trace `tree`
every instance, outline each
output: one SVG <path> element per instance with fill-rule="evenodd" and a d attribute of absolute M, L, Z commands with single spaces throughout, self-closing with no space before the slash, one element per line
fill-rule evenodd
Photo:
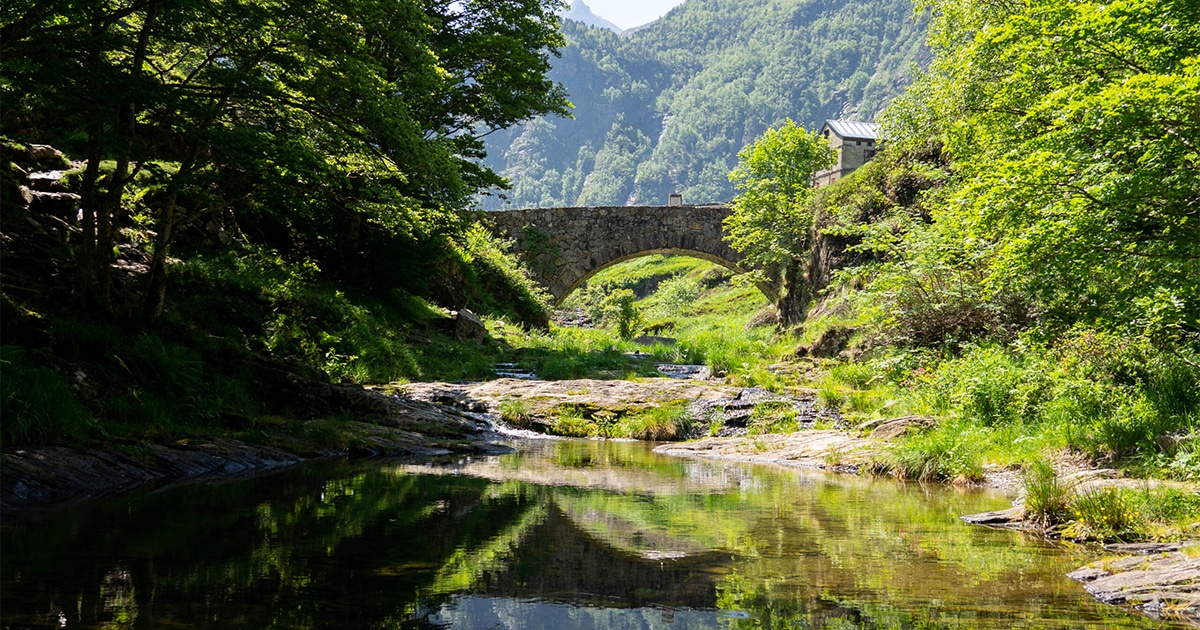
<path fill-rule="evenodd" d="M 130 306 L 114 304 L 112 274 L 116 241 L 136 202 L 148 207 L 155 239 L 141 312 L 152 321 L 162 310 L 168 252 L 178 230 L 245 207 L 276 214 L 277 224 L 313 230 L 302 240 L 315 248 L 339 241 L 342 252 L 356 252 L 358 227 L 366 221 L 386 230 L 403 230 L 451 214 L 481 190 L 504 182 L 480 163 L 483 136 L 540 113 L 567 113 L 565 93 L 546 78 L 550 58 L 562 44 L 554 0 L 281 0 L 249 3 L 232 0 L 116 0 L 90 3 L 18 2 L 6 4 L 2 13 L 3 133 L 41 141 L 85 140 L 77 149 L 88 161 L 82 177 L 78 298 L 87 309 L 110 315 L 132 314 Z M 148 195 L 130 199 L 131 182 L 146 175 L 157 184 Z"/>
<path fill-rule="evenodd" d="M 814 172 L 834 164 L 834 155 L 826 139 L 797 125 L 789 118 L 779 129 L 770 129 L 738 154 L 739 164 L 728 176 L 739 192 L 731 204 L 731 214 L 725 221 L 726 238 L 736 250 L 745 253 L 747 262 L 760 267 L 783 266 L 785 292 L 797 299 L 801 293 L 794 290 L 801 280 L 802 263 L 808 257 L 812 242 L 813 217 L 808 202 L 813 193 L 812 180 Z M 805 305 L 785 295 L 781 302 L 781 321 L 787 325 L 802 320 Z"/>

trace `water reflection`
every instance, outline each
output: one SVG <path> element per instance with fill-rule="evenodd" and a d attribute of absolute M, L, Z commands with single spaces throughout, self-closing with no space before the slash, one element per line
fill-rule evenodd
<path fill-rule="evenodd" d="M 436 628 L 926 628 L 1165 627 L 1094 602 L 1062 575 L 1086 559 L 1015 534 L 965 526 L 957 515 L 1004 506 L 1004 497 L 850 477 L 658 457 L 641 444 L 559 441 L 531 445 L 511 456 L 424 464 L 338 463 L 308 466 L 265 479 L 177 489 L 23 519 L 3 526 L 0 572 L 3 625 L 12 628 L 321 627 Z"/>

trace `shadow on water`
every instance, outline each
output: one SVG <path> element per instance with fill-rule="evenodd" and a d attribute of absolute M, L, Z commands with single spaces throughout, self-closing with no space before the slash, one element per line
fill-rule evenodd
<path fill-rule="evenodd" d="M 1085 559 L 1015 533 L 974 528 L 958 522 L 957 515 L 1004 505 L 1005 497 L 810 472 L 665 458 L 652 454 L 644 444 L 558 441 L 525 446 L 510 456 L 417 463 L 320 463 L 260 479 L 133 495 L 107 503 L 30 516 L 2 526 L 1 619 L 5 628 L 326 628 L 930 628 L 1161 627 L 1156 622 L 1092 602 L 1064 573 Z"/>

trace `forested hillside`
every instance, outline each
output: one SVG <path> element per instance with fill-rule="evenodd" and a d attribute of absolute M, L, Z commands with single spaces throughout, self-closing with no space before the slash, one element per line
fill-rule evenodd
<path fill-rule="evenodd" d="M 513 189 L 506 194 L 512 206 L 594 205 L 663 202 L 669 193 L 682 192 L 689 203 L 728 201 L 734 194 L 727 176 L 736 164 L 736 153 L 759 134 L 789 117 L 810 128 L 826 118 L 847 117 L 869 120 L 908 83 L 911 63 L 921 61 L 925 34 L 908 0 L 689 0 L 658 21 L 624 36 L 567 20 L 563 26 L 568 44 L 549 75 L 567 87 L 575 119 L 545 116 L 489 137 L 487 164 L 512 181 Z M 487 198 L 483 207 L 504 207 L 503 200 Z"/>

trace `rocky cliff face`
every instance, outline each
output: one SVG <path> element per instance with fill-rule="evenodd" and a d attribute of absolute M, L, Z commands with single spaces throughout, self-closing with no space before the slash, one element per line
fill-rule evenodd
<path fill-rule="evenodd" d="M 624 30 L 609 21 L 593 13 L 590 7 L 581 0 L 573 0 L 570 7 L 563 15 L 563 17 L 594 27 L 610 30 L 619 34 Z"/>

